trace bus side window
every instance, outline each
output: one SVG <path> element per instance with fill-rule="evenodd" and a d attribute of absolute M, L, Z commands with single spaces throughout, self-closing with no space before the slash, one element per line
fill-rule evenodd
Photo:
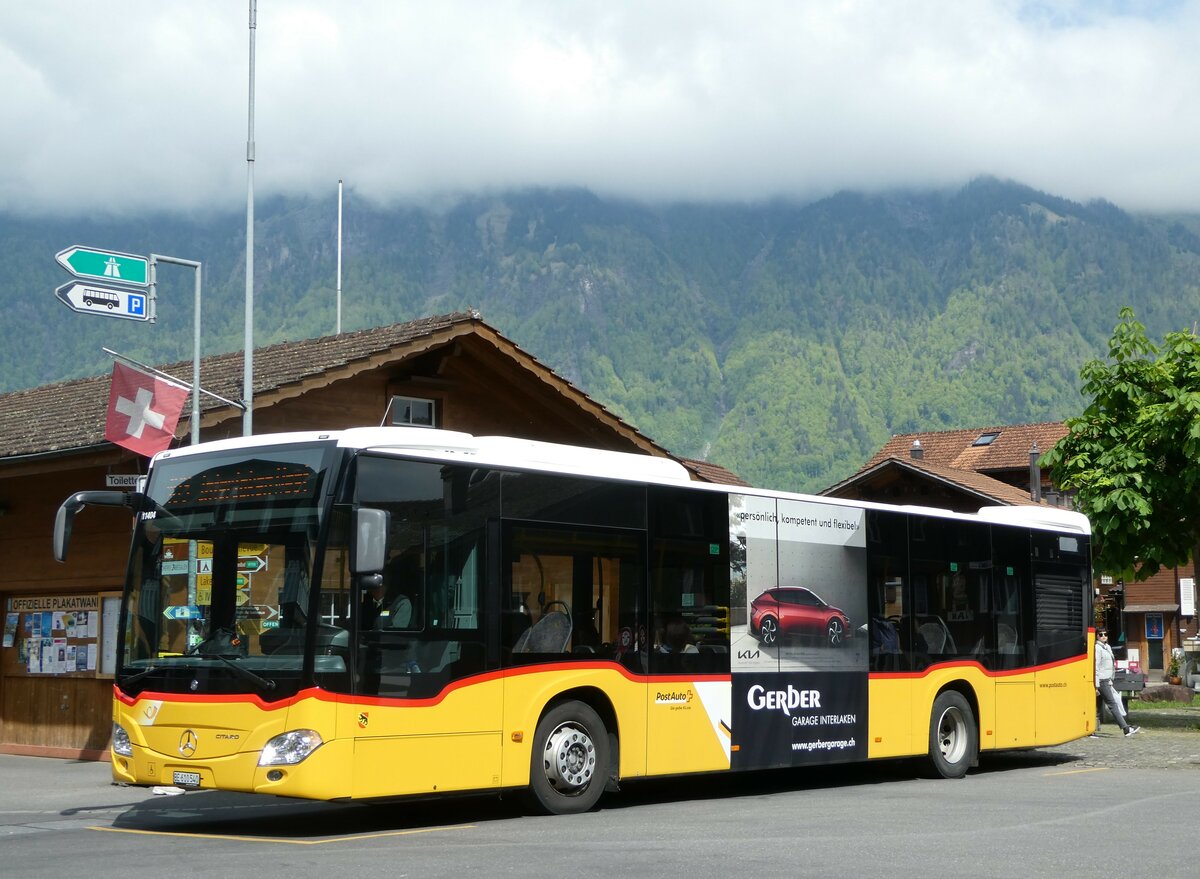
<path fill-rule="evenodd" d="M 502 616 L 501 635 L 502 663 L 512 665 L 537 662 L 541 656 L 565 654 L 574 660 L 618 659 L 624 663 L 625 654 L 636 647 L 629 633 L 637 629 L 636 607 L 641 595 L 644 565 L 643 540 L 635 533 L 589 531 L 572 527 L 513 524 L 506 529 L 503 539 L 507 585 L 501 600 Z"/>

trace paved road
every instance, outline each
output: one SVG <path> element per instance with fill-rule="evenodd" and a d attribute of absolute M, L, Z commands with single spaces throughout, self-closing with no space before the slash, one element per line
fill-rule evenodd
<path fill-rule="evenodd" d="M 0 874 L 32 879 L 127 879 L 229 875 L 268 879 L 411 877 L 515 876 L 524 879 L 621 876 L 729 879 L 730 875 L 805 876 L 843 875 L 1025 877 L 1092 875 L 1192 879 L 1197 875 L 1196 803 L 1200 782 L 1200 710 L 1152 714 L 1134 711 L 1145 732 L 1127 739 L 1108 726 L 1102 735 L 1054 748 L 987 757 L 963 782 L 917 779 L 909 762 L 630 784 L 619 796 L 607 796 L 599 812 L 575 817 L 528 817 L 511 799 L 483 798 L 389 805 L 343 805 L 269 799 L 207 791 L 170 796 L 110 784 L 107 764 L 0 756 Z"/>

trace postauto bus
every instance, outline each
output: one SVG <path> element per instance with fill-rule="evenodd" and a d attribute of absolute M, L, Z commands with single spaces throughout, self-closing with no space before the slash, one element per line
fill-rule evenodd
<path fill-rule="evenodd" d="M 1083 515 L 1041 507 L 994 507 L 968 515 L 692 482 L 681 464 L 664 458 L 411 427 L 382 427 L 229 439 L 163 452 L 153 458 L 143 492 L 79 492 L 64 502 L 55 523 L 55 553 L 65 558 L 73 518 L 84 505 L 125 506 L 136 516 L 120 618 L 111 749 L 116 781 L 342 801 L 522 789 L 546 813 L 584 812 L 621 781 L 648 777 L 920 756 L 936 776 L 961 777 L 985 751 L 1054 745 L 1091 733 L 1095 715 L 1089 635 L 1089 524 Z M 819 615 L 836 609 L 836 633 Z"/>

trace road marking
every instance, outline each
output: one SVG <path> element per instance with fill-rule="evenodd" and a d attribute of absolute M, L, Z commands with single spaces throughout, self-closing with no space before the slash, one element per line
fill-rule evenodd
<path fill-rule="evenodd" d="M 1089 768 L 1048 773 L 1044 773 L 1042 777 L 1053 777 L 1085 773 L 1109 771 L 1110 767 L 1095 767 L 1093 768 Z"/>
<path fill-rule="evenodd" d="M 161 831 L 95 826 L 91 826 L 86 829 L 97 831 L 198 839 L 205 839 L 252 842 L 273 844 L 318 845 L 330 843 L 347 842 L 457 830 L 475 829 L 476 825 L 461 825 L 364 834 L 317 840 L 300 840 L 219 834 L 193 833 L 174 831 Z"/>

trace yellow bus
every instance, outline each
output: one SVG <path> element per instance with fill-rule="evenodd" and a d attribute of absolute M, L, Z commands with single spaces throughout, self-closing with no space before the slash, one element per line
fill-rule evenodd
<path fill-rule="evenodd" d="M 222 440 L 158 454 L 139 492 L 80 492 L 63 503 L 55 527 L 55 555 L 64 559 L 74 515 L 85 505 L 126 506 L 136 520 L 120 620 L 111 748 L 113 778 L 122 783 L 249 792 L 336 801 L 522 789 L 548 814 L 586 811 L 622 781 L 651 777 L 921 756 L 934 776 L 962 777 L 984 751 L 1055 745 L 1091 733 L 1095 716 L 1090 649 L 1090 528 L 1083 515 L 1042 507 L 985 508 L 972 515 L 692 482 L 681 465 L 663 458 L 421 428 L 383 427 Z"/>

